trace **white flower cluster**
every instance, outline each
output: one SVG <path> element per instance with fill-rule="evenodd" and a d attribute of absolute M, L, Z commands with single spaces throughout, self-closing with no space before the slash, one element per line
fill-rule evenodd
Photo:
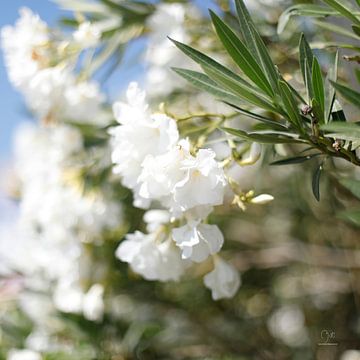
<path fill-rule="evenodd" d="M 88 267 L 90 260 L 84 250 L 84 243 L 91 242 L 97 244 L 101 242 L 104 231 L 118 228 L 123 223 L 121 204 L 111 200 L 111 194 L 96 190 L 85 192 L 79 172 L 84 164 L 86 153 L 81 132 L 75 127 L 63 122 L 67 120 L 89 124 L 101 125 L 108 120 L 103 109 L 104 98 L 97 83 L 90 81 L 80 81 L 72 69 L 76 67 L 76 60 L 83 48 L 95 46 L 101 35 L 90 23 L 84 23 L 69 37 L 52 31 L 39 17 L 24 7 L 20 12 L 20 17 L 14 26 L 8 26 L 2 29 L 1 35 L 6 64 L 10 80 L 24 96 L 31 109 L 42 121 L 43 125 L 25 124 L 19 128 L 15 141 L 15 170 L 20 183 L 20 191 L 21 195 L 19 225 L 29 240 L 23 248 L 26 252 L 27 263 L 14 259 L 13 266 L 28 276 L 37 288 L 40 282 L 46 291 L 50 284 L 54 286 L 54 304 L 60 310 L 68 312 L 81 313 L 90 320 L 98 320 L 102 318 L 103 308 L 102 298 L 104 290 L 100 284 L 94 284 L 88 289 L 83 289 L 84 268 Z M 108 150 L 98 149 L 99 157 Z"/>
<path fill-rule="evenodd" d="M 123 184 L 134 191 L 135 206 L 147 208 L 153 203 L 161 204 L 168 212 L 168 220 L 163 213 L 160 220 L 156 218 L 149 221 L 149 235 L 138 232 L 128 235 L 117 251 L 117 256 L 122 260 L 130 263 L 134 271 L 139 273 L 149 280 L 178 280 L 189 262 L 200 263 L 219 252 L 224 242 L 223 236 L 218 227 L 204 222 L 214 206 L 223 204 L 226 179 L 223 170 L 215 159 L 215 153 L 209 149 L 200 149 L 195 155 L 191 151 L 191 147 L 188 139 L 180 139 L 176 121 L 164 114 L 152 114 L 147 105 L 144 92 L 140 90 L 136 83 L 131 83 L 127 91 L 127 102 L 114 103 L 114 116 L 121 125 L 111 130 L 113 147 L 112 158 L 114 165 L 114 172 L 122 176 Z M 229 265 L 224 265 L 220 260 L 215 262 L 215 270 L 209 274 L 205 283 L 213 292 L 213 298 L 232 297 L 239 286 L 239 274 Z M 165 223 L 170 221 L 169 230 Z M 229 285 L 224 287 L 223 280 Z M 181 259 L 185 262 L 181 266 Z"/>
<path fill-rule="evenodd" d="M 65 48 L 76 47 L 74 53 L 79 54 L 83 47 L 94 46 L 101 35 L 88 23 L 83 23 L 74 34 L 73 39 L 66 40 L 65 38 L 56 36 L 41 19 L 28 8 L 21 8 L 20 17 L 14 26 L 5 26 L 1 32 L 1 42 L 10 81 L 23 94 L 30 109 L 40 118 L 44 120 L 70 120 L 79 122 L 96 123 L 104 124 L 108 121 L 102 109 L 102 105 L 104 101 L 104 96 L 100 91 L 98 84 L 93 81 L 79 81 L 71 70 L 75 65 L 75 59 L 73 64 L 62 60 L 68 57 Z M 82 45 L 78 45 L 81 40 Z"/>
<path fill-rule="evenodd" d="M 74 312 L 80 312 L 79 302 L 69 301 L 69 294 L 76 294 L 77 298 L 84 297 L 79 284 L 81 279 L 81 260 L 84 256 L 81 242 L 100 241 L 103 230 L 117 228 L 122 223 L 121 205 L 113 202 L 99 193 L 84 195 L 79 187 L 66 177 L 66 169 L 73 156 L 83 151 L 81 134 L 74 128 L 65 125 L 43 128 L 30 124 L 26 124 L 19 128 L 15 144 L 16 154 L 16 171 L 21 182 L 20 224 L 25 233 L 29 236 L 36 237 L 38 244 L 34 250 L 32 258 L 35 263 L 33 267 L 35 272 L 40 273 L 50 280 L 56 280 L 57 286 L 61 291 L 55 291 L 55 303 L 60 310 Z"/>

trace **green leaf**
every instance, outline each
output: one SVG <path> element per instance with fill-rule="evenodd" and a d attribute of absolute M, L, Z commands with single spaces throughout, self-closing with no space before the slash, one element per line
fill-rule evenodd
<path fill-rule="evenodd" d="M 220 100 L 226 102 L 237 105 L 237 104 L 241 106 L 241 103 L 237 97 L 230 93 L 225 91 L 217 85 L 218 84 L 211 79 L 206 75 L 195 71 L 177 68 L 172 68 L 176 73 L 188 81 L 196 87 L 211 94 Z"/>
<path fill-rule="evenodd" d="M 310 47 L 304 35 L 305 34 L 301 34 L 299 46 L 299 60 L 301 72 L 303 77 L 304 83 L 306 87 L 309 101 L 314 98 L 312 80 L 312 71 L 314 56 Z"/>
<path fill-rule="evenodd" d="M 296 101 L 288 85 L 285 81 L 279 81 L 279 86 L 282 99 L 284 106 L 288 116 L 288 120 L 293 124 L 301 131 L 303 132 L 302 121 Z"/>
<path fill-rule="evenodd" d="M 312 183 L 312 190 L 315 197 L 317 201 L 320 201 L 320 178 L 323 168 L 323 164 L 320 164 L 316 169 L 314 173 L 313 172 Z"/>
<path fill-rule="evenodd" d="M 324 2 L 332 8 L 334 9 L 354 23 L 358 25 L 360 25 L 360 20 L 353 14 L 354 10 L 346 7 L 347 6 L 342 5 L 338 0 L 321 0 Z"/>
<path fill-rule="evenodd" d="M 287 131 L 288 129 L 286 126 L 280 123 L 267 118 L 261 115 L 251 112 L 233 104 L 232 104 L 225 102 L 228 105 L 234 108 L 238 112 L 249 117 L 254 119 L 272 126 L 273 127 L 277 128 L 280 130 Z"/>
<path fill-rule="evenodd" d="M 254 33 L 250 30 L 252 25 L 254 24 L 248 11 L 243 1 L 244 0 L 235 0 L 236 9 L 238 16 L 240 31 L 241 35 L 244 40 L 247 47 L 256 60 L 260 62 L 261 60 L 257 48 L 257 43 L 254 37 Z"/>
<path fill-rule="evenodd" d="M 193 60 L 199 64 L 205 72 L 209 73 L 210 71 L 218 76 L 221 76 L 225 78 L 229 81 L 245 88 L 245 91 L 257 96 L 261 99 L 264 94 L 261 89 L 257 89 L 252 85 L 230 70 L 214 60 L 208 56 L 193 48 L 185 44 L 179 42 L 170 38 L 169 38 L 182 52 L 188 56 Z M 270 103 L 270 107 L 273 108 Z"/>
<path fill-rule="evenodd" d="M 339 218 L 349 222 L 353 224 L 353 225 L 360 226 L 360 209 L 358 210 L 348 210 L 340 212 L 338 215 Z"/>
<path fill-rule="evenodd" d="M 331 83 L 338 92 L 346 99 L 351 103 L 360 108 L 360 93 L 359 93 L 354 90 L 353 90 L 348 87 L 335 82 L 331 81 Z"/>
<path fill-rule="evenodd" d="M 344 186 L 347 189 L 355 196 L 359 199 L 360 199 L 360 180 L 358 180 L 346 178 L 347 179 L 340 179 L 339 181 L 343 187 Z"/>
<path fill-rule="evenodd" d="M 222 130 L 230 134 L 248 141 L 255 142 L 257 142 L 261 144 L 273 144 L 292 143 L 296 143 L 301 142 L 298 140 L 290 137 L 261 134 L 251 133 L 247 133 L 244 131 L 238 129 L 226 128 L 223 127 Z"/>
<path fill-rule="evenodd" d="M 332 113 L 333 106 L 335 99 L 335 90 L 333 86 L 331 85 L 331 81 L 336 82 L 337 78 L 338 59 L 338 55 L 339 53 L 337 50 L 333 64 L 328 71 L 328 73 L 325 80 L 325 123 L 329 122 L 331 113 Z"/>
<path fill-rule="evenodd" d="M 283 12 L 279 18 L 277 30 L 278 34 L 281 34 L 284 30 L 289 21 L 292 16 L 303 16 L 321 18 L 319 17 L 333 16 L 337 15 L 337 11 L 334 10 L 327 7 L 310 4 L 299 4 L 288 8 Z"/>
<path fill-rule="evenodd" d="M 334 121 L 327 124 L 320 126 L 321 129 L 331 133 L 326 136 L 333 137 L 338 137 L 343 139 L 354 140 L 356 140 L 355 141 L 360 139 L 360 125 L 356 123 L 342 122 L 334 122 Z M 332 135 L 336 134 L 336 136 Z"/>
<path fill-rule="evenodd" d="M 241 34 L 244 40 L 246 45 L 250 52 L 258 62 L 261 66 L 264 72 L 271 84 L 275 92 L 279 91 L 278 87 L 278 83 L 279 77 L 278 71 L 272 60 L 268 51 L 250 16 L 243 1 L 241 0 L 236 0 L 235 2 L 237 11 L 240 29 Z"/>
<path fill-rule="evenodd" d="M 280 160 L 270 163 L 270 165 L 282 165 L 297 164 L 302 163 L 306 161 L 310 160 L 316 156 L 322 155 L 320 154 L 312 154 L 310 155 L 304 156 L 300 156 L 288 158 Z"/>
<path fill-rule="evenodd" d="M 276 113 L 277 109 L 268 101 L 260 95 L 252 93 L 251 88 L 243 85 L 239 82 L 237 82 L 234 78 L 220 74 L 216 71 L 204 66 L 204 70 L 207 75 L 217 83 L 222 86 L 235 95 L 244 100 L 263 109 L 271 111 Z"/>
<path fill-rule="evenodd" d="M 324 21 L 314 21 L 315 24 L 321 28 L 338 34 L 348 37 L 352 39 L 359 40 L 359 38 L 351 32 L 342 26 L 339 26 L 335 24 L 332 22 L 331 23 Z"/>
<path fill-rule="evenodd" d="M 216 31 L 222 43 L 231 57 L 248 78 L 252 80 L 255 84 L 271 97 L 274 97 L 274 92 L 267 78 L 258 64 L 246 47 L 232 30 L 214 13 L 210 10 L 210 14 Z"/>
<path fill-rule="evenodd" d="M 325 98 L 325 94 L 324 87 L 321 70 L 320 66 L 316 58 L 314 57 L 313 61 L 312 72 L 312 83 L 314 95 L 314 97 L 319 105 L 322 117 L 318 119 L 320 123 L 324 121 Z"/>
<path fill-rule="evenodd" d="M 358 82 L 360 85 L 360 69 L 357 69 L 356 67 L 355 71 L 355 75 Z"/>

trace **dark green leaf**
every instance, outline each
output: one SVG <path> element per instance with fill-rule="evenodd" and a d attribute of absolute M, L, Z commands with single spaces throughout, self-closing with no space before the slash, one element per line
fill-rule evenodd
<path fill-rule="evenodd" d="M 356 91 L 351 89 L 348 87 L 335 82 L 331 81 L 331 83 L 334 87 L 343 97 L 356 106 L 360 108 L 360 93 L 356 92 Z"/>
<path fill-rule="evenodd" d="M 320 179 L 321 173 L 323 169 L 323 164 L 320 164 L 316 169 L 314 173 L 313 172 L 312 183 L 312 190 L 315 197 L 317 201 L 320 201 Z"/>
<path fill-rule="evenodd" d="M 219 63 L 208 56 L 193 48 L 187 45 L 170 38 L 168 39 L 173 42 L 182 52 L 188 56 L 202 67 L 206 66 L 206 67 L 224 75 L 228 77 L 232 77 L 245 86 L 252 87 L 252 85 L 244 80 L 239 76 L 232 71 L 227 68 Z"/>
<path fill-rule="evenodd" d="M 238 112 L 245 115 L 250 117 L 251 118 L 255 119 L 272 126 L 279 129 L 280 130 L 287 131 L 288 129 L 286 126 L 280 123 L 267 118 L 258 114 L 251 112 L 233 104 L 228 104 L 230 103 L 224 102 L 228 105 L 234 108 Z"/>
<path fill-rule="evenodd" d="M 356 123 L 342 122 L 331 122 L 329 123 L 321 126 L 321 129 L 326 131 L 330 133 L 336 134 L 337 136 L 338 137 L 351 140 L 359 140 L 360 138 L 360 125 Z M 331 134 L 327 135 L 331 137 Z"/>
<path fill-rule="evenodd" d="M 302 121 L 296 101 L 291 91 L 291 90 L 285 81 L 279 81 L 279 86 L 282 99 L 284 106 L 288 116 L 288 120 L 293 124 L 300 130 L 303 132 Z"/>
<path fill-rule="evenodd" d="M 322 76 L 321 69 L 319 64 L 316 58 L 314 57 L 313 61 L 312 72 L 312 83 L 314 95 L 314 97 L 319 105 L 321 114 L 321 118 L 318 118 L 318 120 L 321 124 L 324 120 L 325 96 L 324 86 Z"/>
<path fill-rule="evenodd" d="M 276 93 L 278 90 L 278 85 L 279 75 L 276 67 L 273 62 L 265 45 L 259 34 L 256 29 L 255 25 L 252 20 L 249 14 L 243 1 L 241 0 L 235 0 L 241 34 L 244 40 L 246 45 L 250 52 L 258 62 L 271 84 Z"/>
<path fill-rule="evenodd" d="M 327 7 L 320 6 L 311 4 L 298 4 L 287 9 L 282 13 L 278 21 L 278 29 L 277 27 L 278 34 L 282 33 L 286 26 L 289 20 L 293 16 L 298 16 L 317 17 L 315 18 L 321 17 L 325 17 L 330 15 L 332 16 L 337 15 L 336 11 Z"/>
<path fill-rule="evenodd" d="M 176 68 L 172 68 L 175 72 L 188 81 L 196 87 L 211 94 L 220 100 L 226 102 L 237 105 L 241 105 L 240 99 L 228 92 L 227 92 L 221 88 L 212 80 L 206 75 L 195 71 L 183 69 Z"/>
<path fill-rule="evenodd" d="M 358 82 L 360 85 L 360 69 L 355 69 L 355 75 Z"/>
<path fill-rule="evenodd" d="M 265 144 L 272 144 L 293 143 L 297 143 L 300 141 L 298 140 L 293 138 L 282 136 L 271 135 L 261 134 L 251 133 L 247 133 L 244 131 L 236 129 L 228 128 L 220 128 L 224 131 L 230 134 L 248 141 L 260 143 Z"/>
<path fill-rule="evenodd" d="M 333 106 L 335 99 L 335 90 L 333 86 L 331 85 L 330 81 L 336 82 L 337 78 L 338 56 L 338 52 L 337 50 L 335 57 L 333 65 L 329 70 L 327 76 L 325 80 L 325 123 L 329 122 L 331 113 L 332 113 Z"/>
<path fill-rule="evenodd" d="M 353 14 L 354 10 L 350 9 L 343 5 L 337 0 L 321 0 L 347 18 L 354 23 L 358 25 L 360 25 L 360 20 Z"/>
<path fill-rule="evenodd" d="M 230 92 L 253 105 L 255 105 L 259 107 L 273 112 L 277 112 L 277 110 L 271 103 L 261 96 L 255 93 L 255 94 L 251 92 L 252 87 L 248 87 L 243 85 L 235 79 L 231 77 L 224 75 L 205 66 L 204 65 L 204 70 L 207 75 L 216 82 Z"/>
<path fill-rule="evenodd" d="M 214 13 L 211 10 L 210 13 L 214 26 L 219 37 L 224 46 L 231 57 L 248 78 L 252 80 L 255 84 L 267 94 L 272 97 L 274 96 L 274 92 L 267 78 L 254 57 L 234 32 Z"/>
<path fill-rule="evenodd" d="M 301 34 L 299 46 L 299 57 L 300 67 L 302 74 L 304 82 L 305 84 L 307 75 L 306 66 L 305 62 L 307 61 L 307 66 L 311 69 L 312 69 L 313 63 L 313 59 L 314 57 L 311 49 L 304 35 L 305 34 Z"/>
<path fill-rule="evenodd" d="M 313 154 L 305 156 L 300 156 L 288 158 L 280 160 L 270 163 L 270 165 L 282 165 L 297 164 L 302 163 L 311 159 L 316 156 L 318 156 L 321 154 Z"/>

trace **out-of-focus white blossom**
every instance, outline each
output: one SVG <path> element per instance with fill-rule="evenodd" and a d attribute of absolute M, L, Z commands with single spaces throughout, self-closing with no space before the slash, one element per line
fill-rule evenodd
<path fill-rule="evenodd" d="M 181 277 L 185 270 L 185 264 L 181 259 L 179 251 L 173 243 L 171 238 L 159 243 L 155 232 L 147 235 L 137 231 L 133 234 L 128 234 L 126 238 L 119 246 L 116 252 L 116 256 L 121 260 L 130 264 L 133 271 L 141 275 L 148 280 L 153 280 L 166 281 L 173 280 L 177 281 Z"/>
<path fill-rule="evenodd" d="M 358 350 L 347 350 L 341 355 L 340 360 L 360 360 L 360 351 Z"/>
<path fill-rule="evenodd" d="M 37 352 L 27 349 L 13 349 L 9 351 L 7 358 L 7 360 L 41 360 L 42 358 L 41 354 Z"/>
<path fill-rule="evenodd" d="M 84 295 L 82 307 L 83 309 L 83 313 L 86 319 L 93 321 L 101 321 L 103 317 L 105 307 L 103 298 L 104 292 L 104 287 L 100 284 L 95 284 L 91 286 L 91 287 L 85 295 Z"/>
<path fill-rule="evenodd" d="M 86 48 L 93 47 L 97 45 L 101 37 L 101 33 L 98 27 L 90 22 L 86 21 L 82 23 L 81 23 L 78 28 L 74 33 L 73 35 L 75 40 L 82 48 Z"/>
<path fill-rule="evenodd" d="M 189 5 L 172 3 L 174 4 L 159 4 L 156 9 L 153 15 L 151 15 L 148 21 L 148 25 L 151 30 L 145 60 L 149 65 L 146 75 L 146 88 L 151 90 L 151 97 L 162 96 L 170 93 L 175 89 L 181 86 L 182 82 L 171 70 L 172 66 L 185 67 L 188 61 L 176 48 L 167 37 L 173 38 L 178 41 L 185 42 L 188 38 L 186 33 L 184 24 L 186 12 L 193 15 L 197 12 Z M 190 7 L 192 11 L 188 11 Z"/>
<path fill-rule="evenodd" d="M 48 61 L 47 54 L 47 46 L 49 39 L 49 31 L 47 25 L 41 20 L 39 16 L 35 14 L 28 8 L 20 8 L 20 17 L 14 26 L 5 26 L 1 31 L 1 45 L 4 53 L 8 76 L 15 87 L 22 89 L 26 88 L 29 81 L 38 71 L 46 65 Z"/>
<path fill-rule="evenodd" d="M 285 305 L 280 308 L 274 312 L 271 316 L 268 321 L 268 327 L 271 333 L 274 337 L 278 338 L 282 341 L 289 346 L 303 346 L 308 339 L 306 330 L 305 326 L 305 322 L 304 315 L 301 309 L 295 305 Z"/>
<path fill-rule="evenodd" d="M 213 299 L 218 300 L 224 298 L 229 298 L 233 297 L 238 290 L 241 282 L 239 273 L 234 267 L 217 256 L 214 260 L 215 266 L 213 270 L 204 277 L 204 282 L 205 286 L 211 290 Z"/>
<path fill-rule="evenodd" d="M 212 255 L 220 251 L 224 241 L 222 233 L 216 225 L 203 224 L 195 221 L 191 221 L 179 228 L 175 228 L 172 230 L 172 234 L 177 246 L 182 250 L 182 259 L 190 259 L 195 262 L 201 262 L 207 259 L 209 255 Z"/>

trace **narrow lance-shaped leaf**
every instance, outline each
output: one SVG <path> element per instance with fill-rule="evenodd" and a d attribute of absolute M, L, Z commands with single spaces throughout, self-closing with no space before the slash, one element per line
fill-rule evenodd
<path fill-rule="evenodd" d="M 307 93 L 308 98 L 308 102 L 310 105 L 313 98 L 314 100 L 314 94 L 312 80 L 312 70 L 309 65 L 308 59 L 305 59 L 304 65 L 305 67 L 305 77 L 304 81 Z"/>
<path fill-rule="evenodd" d="M 360 108 L 360 93 L 354 90 L 353 90 L 348 87 L 335 82 L 331 81 L 331 83 L 338 92 L 347 100 L 354 105 Z"/>
<path fill-rule="evenodd" d="M 251 84 L 243 79 L 239 76 L 224 66 L 219 63 L 208 56 L 193 48 L 187 45 L 177 41 L 169 38 L 182 52 L 200 65 L 205 72 L 205 69 L 210 70 L 218 74 L 220 74 L 242 85 L 250 92 L 259 96 L 266 95 L 261 89 L 256 88 Z"/>
<path fill-rule="evenodd" d="M 325 94 L 324 87 L 321 70 L 320 66 L 316 58 L 314 57 L 313 61 L 312 72 L 312 84 L 314 96 L 319 106 L 320 112 L 319 116 L 321 116 L 322 117 L 317 119 L 321 123 L 325 122 L 324 121 L 324 117 L 325 99 Z"/>
<path fill-rule="evenodd" d="M 287 24 L 292 16 L 303 16 L 319 18 L 329 16 L 334 16 L 338 14 L 335 10 L 327 7 L 310 4 L 299 4 L 291 7 L 287 9 L 283 12 L 279 18 L 278 22 L 278 26 L 277 31 L 280 35 L 284 30 Z"/>
<path fill-rule="evenodd" d="M 340 121 L 334 122 L 334 121 L 327 124 L 321 126 L 321 129 L 330 133 L 328 136 L 331 136 L 331 134 L 335 134 L 338 136 L 336 137 L 352 140 L 360 140 L 360 124 L 356 123 L 342 122 L 344 121 L 338 122 Z"/>
<path fill-rule="evenodd" d="M 251 88 L 243 85 L 235 80 L 231 77 L 225 76 L 205 66 L 204 65 L 204 70 L 207 75 L 217 83 L 222 86 L 226 88 L 226 90 L 230 92 L 249 103 L 255 105 L 259 107 L 276 113 L 277 109 L 268 101 L 261 96 L 257 94 L 251 93 Z"/>
<path fill-rule="evenodd" d="M 306 78 L 308 77 L 307 73 L 307 65 L 308 67 L 310 69 L 312 69 L 313 63 L 313 59 L 314 57 L 311 49 L 310 46 L 306 40 L 304 34 L 301 34 L 299 46 L 299 57 L 300 67 L 302 74 L 304 82 L 305 84 L 306 82 Z"/>
<path fill-rule="evenodd" d="M 315 197 L 317 201 L 320 201 L 320 179 L 323 168 L 323 163 L 321 163 L 316 169 L 314 173 L 313 172 L 312 183 L 312 190 Z"/>
<path fill-rule="evenodd" d="M 256 85 L 272 97 L 274 96 L 274 92 L 267 78 L 255 59 L 246 47 L 234 32 L 214 13 L 211 10 L 210 13 L 214 26 L 219 37 L 225 48 L 231 57 L 248 78 L 252 80 Z"/>
<path fill-rule="evenodd" d="M 288 120 L 294 125 L 302 132 L 303 132 L 302 121 L 296 101 L 289 87 L 285 81 L 279 81 L 279 86 L 284 106 L 286 111 L 288 115 Z"/>
<path fill-rule="evenodd" d="M 325 123 L 329 122 L 333 106 L 335 99 L 335 88 L 332 86 L 330 81 L 336 82 L 337 78 L 338 56 L 338 51 L 337 51 L 335 56 L 333 65 L 329 70 L 327 76 L 325 80 Z"/>
<path fill-rule="evenodd" d="M 195 71 L 183 69 L 176 68 L 172 68 L 175 72 L 193 85 L 199 89 L 207 92 L 211 94 L 220 100 L 225 101 L 237 105 L 241 105 L 240 99 L 230 93 L 225 91 L 221 88 L 212 80 L 206 75 Z"/>
<path fill-rule="evenodd" d="M 245 43 L 249 50 L 256 59 L 260 62 L 260 58 L 257 50 L 257 46 L 256 41 L 254 37 L 254 33 L 250 31 L 251 25 L 254 25 L 250 15 L 245 5 L 243 0 L 235 0 L 235 3 L 239 21 L 240 30 L 243 40 L 244 38 Z"/>
<path fill-rule="evenodd" d="M 304 162 L 310 160 L 316 156 L 318 156 L 321 154 L 310 154 L 312 155 L 300 156 L 283 159 L 270 163 L 270 165 L 286 165 L 303 163 Z"/>
<path fill-rule="evenodd" d="M 354 12 L 353 10 L 348 8 L 342 4 L 337 0 L 321 0 L 347 18 L 354 23 L 358 25 L 360 25 L 360 20 L 352 13 Z"/>
<path fill-rule="evenodd" d="M 290 137 L 271 135 L 265 134 L 247 133 L 244 131 L 238 129 L 226 128 L 221 128 L 221 129 L 230 134 L 240 138 L 248 141 L 255 142 L 263 144 L 271 144 L 294 143 L 298 143 L 301 142 L 297 139 L 295 139 Z"/>
<path fill-rule="evenodd" d="M 248 11 L 247 10 L 243 0 L 235 0 L 241 35 L 244 40 L 246 45 L 250 52 L 258 62 L 261 66 L 276 93 L 278 90 L 278 82 L 279 78 L 278 73 L 276 67 L 273 63 L 268 51 L 261 37 L 257 31 L 255 25 L 252 20 Z"/>

